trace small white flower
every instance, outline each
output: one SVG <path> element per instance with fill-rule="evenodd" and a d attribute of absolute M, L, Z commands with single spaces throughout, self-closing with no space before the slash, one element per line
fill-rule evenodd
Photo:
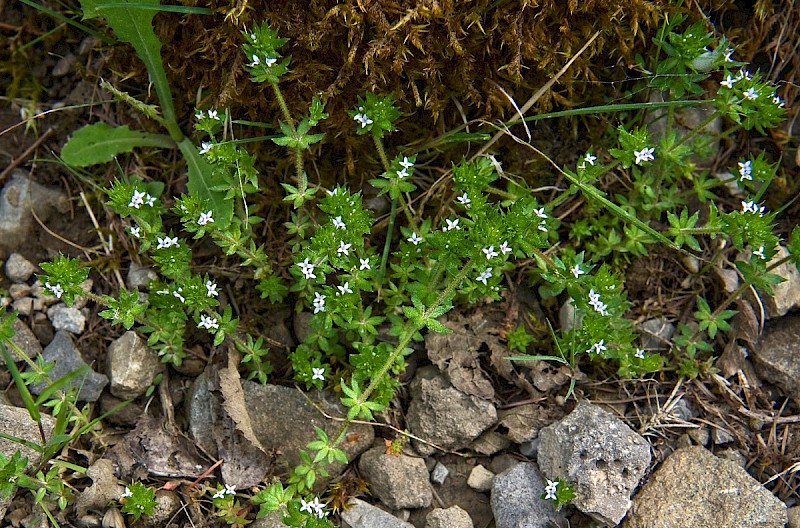
<path fill-rule="evenodd" d="M 336 294 L 338 296 L 343 295 L 347 293 L 353 293 L 352 289 L 349 286 L 349 280 L 342 285 L 337 286 L 338 291 L 339 290 Z"/>
<path fill-rule="evenodd" d="M 173 246 L 177 247 L 179 246 L 178 237 L 171 237 L 167 236 L 165 237 L 157 237 L 158 244 L 156 249 L 164 249 L 169 248 Z"/>
<path fill-rule="evenodd" d="M 225 490 L 224 489 L 220 489 L 211 497 L 214 499 L 219 499 L 224 498 L 225 494 Z"/>
<path fill-rule="evenodd" d="M 253 54 L 251 58 L 253 60 L 247 65 L 250 67 L 254 67 L 260 64 L 260 58 L 255 54 Z"/>
<path fill-rule="evenodd" d="M 481 249 L 486 256 L 487 260 L 489 260 L 494 257 L 498 256 L 499 254 L 495 249 L 493 245 L 486 248 Z"/>
<path fill-rule="evenodd" d="M 180 303 L 185 303 L 185 299 L 183 295 L 182 297 L 181 291 L 182 293 L 182 288 L 179 287 L 176 291 L 173 292 L 173 296 L 177 298 L 182 302 Z"/>
<path fill-rule="evenodd" d="M 404 156 L 404 160 L 399 163 L 404 169 L 408 169 L 414 166 L 414 163 L 410 161 L 409 160 L 407 156 Z"/>
<path fill-rule="evenodd" d="M 509 246 L 507 241 L 504 241 L 499 248 L 500 252 L 504 255 L 511 252 L 512 250 L 513 249 Z"/>
<path fill-rule="evenodd" d="M 138 238 L 140 237 L 140 227 L 136 226 L 131 226 L 130 229 L 130 234 L 135 237 Z"/>
<path fill-rule="evenodd" d="M 643 149 L 638 151 L 634 151 L 635 158 L 635 162 L 637 165 L 641 165 L 641 163 L 654 160 L 654 147 L 644 147 Z"/>
<path fill-rule="evenodd" d="M 545 209 L 546 208 L 542 207 L 538 209 L 534 208 L 534 212 L 536 216 L 543 219 L 547 219 L 548 217 L 549 216 L 545 213 Z"/>
<path fill-rule="evenodd" d="M 362 113 L 358 113 L 354 116 L 354 120 L 358 121 L 362 127 L 360 128 L 364 128 L 369 125 L 373 123 L 373 120 L 369 118 L 366 114 Z"/>
<path fill-rule="evenodd" d="M 225 485 L 224 493 L 230 495 L 235 495 L 236 491 L 235 490 L 235 486 L 226 484 Z"/>
<path fill-rule="evenodd" d="M 315 298 L 312 303 L 314 307 L 314 314 L 325 311 L 325 300 L 326 296 L 322 295 L 315 291 Z"/>
<path fill-rule="evenodd" d="M 156 198 L 156 197 L 153 196 L 149 194 L 147 194 L 145 200 L 146 205 L 150 207 L 154 206 Z"/>
<path fill-rule="evenodd" d="M 306 502 L 305 500 L 301 499 L 301 505 L 300 512 L 306 512 L 310 514 L 314 514 L 315 512 L 315 507 L 313 503 L 314 502 Z"/>
<path fill-rule="evenodd" d="M 645 352 L 644 350 L 640 348 L 636 348 L 636 350 L 634 356 L 639 359 L 645 359 Z"/>
<path fill-rule="evenodd" d="M 361 259 L 360 257 L 359 262 L 360 260 L 360 265 L 359 270 L 371 270 L 370 264 L 368 258 L 365 258 Z"/>
<path fill-rule="evenodd" d="M 349 243 L 345 244 L 344 241 L 340 241 L 340 246 L 337 250 L 337 254 L 342 255 L 348 256 L 349 254 L 349 250 L 353 244 Z"/>
<path fill-rule="evenodd" d="M 134 188 L 132 197 L 127 207 L 132 207 L 138 209 L 143 205 L 146 194 L 145 192 L 141 192 L 135 189 Z"/>
<path fill-rule="evenodd" d="M 604 344 L 604 340 L 601 340 L 597 343 L 596 343 L 589 348 L 586 352 L 590 354 L 594 353 L 595 354 L 599 354 L 602 352 L 607 350 L 607 348 Z"/>
<path fill-rule="evenodd" d="M 758 256 L 761 260 L 766 260 L 766 258 L 764 254 L 764 249 L 766 248 L 762 245 L 758 250 L 753 252 L 753 254 Z"/>
<path fill-rule="evenodd" d="M 195 117 L 198 120 L 200 120 L 204 118 L 204 112 L 201 110 L 200 110 L 196 112 Z"/>
<path fill-rule="evenodd" d="M 306 279 L 311 279 L 316 277 L 313 272 L 315 268 L 315 265 L 310 263 L 308 257 L 302 263 L 298 263 L 297 266 L 300 267 L 301 271 Z"/>
<path fill-rule="evenodd" d="M 197 220 L 197 224 L 201 226 L 204 226 L 211 222 L 212 223 L 215 221 L 212 217 L 213 210 L 209 210 L 209 211 L 205 213 L 201 213 L 199 219 Z"/>
<path fill-rule="evenodd" d="M 346 224 L 342 221 L 342 217 L 340 216 L 336 216 L 332 221 L 333 224 L 335 228 L 343 230 L 347 229 L 346 228 Z"/>
<path fill-rule="evenodd" d="M 464 193 L 456 198 L 457 202 L 468 208 L 471 203 L 471 201 L 468 196 L 466 192 L 464 192 Z"/>
<path fill-rule="evenodd" d="M 785 105 L 785 103 L 779 96 L 775 95 L 772 100 L 773 104 L 777 105 L 778 107 L 783 108 Z"/>
<path fill-rule="evenodd" d="M 219 120 L 218 114 L 217 110 L 209 110 L 208 113 L 208 117 L 215 120 Z"/>
<path fill-rule="evenodd" d="M 751 80 L 751 75 L 749 71 L 743 69 L 742 68 L 737 75 L 736 80 L 737 81 L 742 79 Z"/>
<path fill-rule="evenodd" d="M 418 245 L 423 239 L 422 237 L 418 236 L 416 232 L 413 232 L 411 237 L 408 238 L 407 241 L 415 245 Z"/>
<path fill-rule="evenodd" d="M 580 267 L 578 264 L 575 264 L 570 270 L 576 279 L 578 278 L 585 273 Z"/>
<path fill-rule="evenodd" d="M 608 315 L 607 309 L 607 305 L 600 300 L 600 294 L 596 293 L 594 289 L 591 289 L 589 293 L 589 304 L 599 313 L 604 316 Z"/>
<path fill-rule="evenodd" d="M 216 317 L 205 315 L 207 314 L 200 314 L 200 322 L 198 323 L 198 327 L 208 329 L 208 330 L 215 329 L 215 330 L 219 328 L 219 324 Z"/>
<path fill-rule="evenodd" d="M 759 216 L 763 216 L 765 209 L 764 205 L 759 207 L 757 203 L 753 201 L 747 201 L 749 202 L 741 201 L 743 213 L 749 213 L 758 214 Z"/>
<path fill-rule="evenodd" d="M 404 168 L 402 169 L 396 173 L 399 178 L 403 178 L 408 176 L 409 175 L 406 168 Z"/>
<path fill-rule="evenodd" d="M 731 57 L 733 52 L 734 52 L 734 48 L 729 47 L 725 50 L 724 55 L 724 57 L 726 62 L 731 62 L 733 61 Z"/>
<path fill-rule="evenodd" d="M 219 293 L 217 289 L 218 288 L 216 284 L 210 280 L 206 281 L 205 286 L 207 290 L 207 297 L 216 297 L 220 294 Z"/>
<path fill-rule="evenodd" d="M 738 162 L 739 169 L 740 173 L 740 181 L 747 180 L 752 180 L 752 164 L 750 159 L 745 162 Z"/>
<path fill-rule="evenodd" d="M 208 153 L 212 149 L 213 145 L 211 142 L 202 142 L 201 144 L 201 148 L 199 152 L 200 156 L 201 155 Z"/>
<path fill-rule="evenodd" d="M 537 226 L 538 230 L 543 232 L 546 233 L 549 231 L 544 223 L 542 223 Z"/>
<path fill-rule="evenodd" d="M 318 380 L 323 381 L 325 380 L 324 375 L 325 368 L 312 368 L 312 382 L 314 380 Z"/>
<path fill-rule="evenodd" d="M 547 485 L 545 488 L 545 494 L 546 492 L 545 500 L 557 500 L 557 494 L 556 496 L 557 491 L 558 483 L 557 481 L 552 481 L 548 479 L 547 481 Z"/>
<path fill-rule="evenodd" d="M 743 91 L 743 96 L 749 100 L 754 100 L 758 98 L 758 94 L 754 88 L 755 87 L 751 87 L 744 92 Z"/>
<path fill-rule="evenodd" d="M 132 491 L 126 486 L 124 491 L 121 495 L 120 498 L 123 498 L 132 497 L 133 495 Z"/>
<path fill-rule="evenodd" d="M 476 280 L 479 282 L 481 282 L 485 285 L 486 285 L 489 278 L 491 278 L 492 267 L 488 267 L 487 269 L 478 276 Z"/>
<path fill-rule="evenodd" d="M 265 63 L 267 67 L 271 67 L 277 62 L 277 58 L 273 57 L 266 57 L 265 59 Z"/>
<path fill-rule="evenodd" d="M 458 217 L 454 220 L 449 219 L 445 219 L 446 225 L 442 230 L 446 232 L 446 231 L 455 230 L 460 230 L 459 221 Z"/>
<path fill-rule="evenodd" d="M 594 166 L 597 157 L 591 154 L 593 153 L 590 152 L 585 155 L 584 160 L 586 162 L 593 166 Z"/>
<path fill-rule="evenodd" d="M 729 75 L 728 75 L 725 80 L 720 83 L 723 86 L 729 89 L 732 89 L 734 84 L 735 83 L 737 79 L 735 79 Z"/>

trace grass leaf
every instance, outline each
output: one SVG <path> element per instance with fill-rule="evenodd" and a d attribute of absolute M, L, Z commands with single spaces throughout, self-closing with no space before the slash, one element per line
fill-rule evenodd
<path fill-rule="evenodd" d="M 176 146 L 169 136 L 131 130 L 126 126 L 112 127 L 102 122 L 85 126 L 75 132 L 64 146 L 61 153 L 63 159 L 67 164 L 78 167 L 83 167 L 112 161 L 116 155 L 131 151 L 135 148 L 148 146 L 169 148 Z"/>

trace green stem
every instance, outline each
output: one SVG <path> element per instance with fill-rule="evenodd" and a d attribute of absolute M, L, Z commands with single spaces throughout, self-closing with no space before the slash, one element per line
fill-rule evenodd
<path fill-rule="evenodd" d="M 378 296 L 380 297 L 385 275 L 386 266 L 388 259 L 390 250 L 391 240 L 395 222 L 397 209 L 397 199 L 392 200 L 385 242 L 381 259 L 381 263 L 378 276 L 377 287 Z"/>
<path fill-rule="evenodd" d="M 282 113 L 290 130 L 293 139 L 300 140 L 291 113 L 279 87 L 277 82 L 270 82 L 272 88 Z M 304 169 L 303 157 L 301 149 L 293 148 L 295 170 L 298 183 L 298 190 L 300 194 L 306 192 L 306 181 L 302 177 Z"/>
<path fill-rule="evenodd" d="M 681 137 L 669 150 L 671 152 L 694 137 L 703 132 L 707 125 L 711 123 L 715 119 L 723 115 L 723 111 L 717 110 L 706 118 L 702 123 L 697 126 L 693 128 L 686 134 Z"/>

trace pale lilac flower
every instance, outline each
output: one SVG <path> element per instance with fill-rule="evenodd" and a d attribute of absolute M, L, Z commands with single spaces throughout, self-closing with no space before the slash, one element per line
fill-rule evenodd
<path fill-rule="evenodd" d="M 538 209 L 534 208 L 534 212 L 536 216 L 543 219 L 547 219 L 548 217 L 549 216 L 545 213 L 545 209 L 546 208 L 542 207 Z"/>
<path fill-rule="evenodd" d="M 635 158 L 635 162 L 637 165 L 641 165 L 641 163 L 650 161 L 654 160 L 654 147 L 644 147 L 643 149 L 638 151 L 634 151 Z"/>
<path fill-rule="evenodd" d="M 509 246 L 507 241 L 504 241 L 499 248 L 500 252 L 504 255 L 511 252 L 512 250 L 513 249 Z"/>
<path fill-rule="evenodd" d="M 209 211 L 205 213 L 201 213 L 199 218 L 197 222 L 198 225 L 203 226 L 207 225 L 208 223 L 212 223 L 215 221 L 212 217 L 213 212 L 214 211 L 210 210 Z"/>
<path fill-rule="evenodd" d="M 634 356 L 639 359 L 645 359 L 645 352 L 644 350 L 640 348 L 636 348 L 636 350 Z"/>
<path fill-rule="evenodd" d="M 346 228 L 346 224 L 342 221 L 342 217 L 340 216 L 336 216 L 332 221 L 333 224 L 335 228 L 343 230 L 347 229 Z"/>
<path fill-rule="evenodd" d="M 586 350 L 586 352 L 590 354 L 594 353 L 595 354 L 599 354 L 602 352 L 607 350 L 607 348 L 604 344 L 604 340 L 600 340 L 598 343 L 596 343 Z"/>
<path fill-rule="evenodd" d="M 478 276 L 476 280 L 479 282 L 481 282 L 485 285 L 486 285 L 489 278 L 491 278 L 492 267 L 488 267 L 487 269 Z"/>
<path fill-rule="evenodd" d="M 552 481 L 548 479 L 547 484 L 545 488 L 545 494 L 546 492 L 545 500 L 557 500 L 557 494 L 556 496 L 557 491 L 558 483 L 557 481 Z"/>
<path fill-rule="evenodd" d="M 455 230 L 460 230 L 459 221 L 458 217 L 454 220 L 449 219 L 445 219 L 446 225 L 442 230 L 446 232 L 446 231 Z"/>
<path fill-rule="evenodd" d="M 138 238 L 140 238 L 140 227 L 136 226 L 131 226 L 130 229 L 130 234 L 135 237 Z"/>
<path fill-rule="evenodd" d="M 298 263 L 297 266 L 300 267 L 301 271 L 306 279 L 312 279 L 317 277 L 313 272 L 315 268 L 315 265 L 310 263 L 308 257 L 302 263 Z"/>
<path fill-rule="evenodd" d="M 464 192 L 464 193 L 456 198 L 457 202 L 464 206 L 468 208 L 470 206 L 471 202 L 466 192 Z"/>
<path fill-rule="evenodd" d="M 404 169 L 408 169 L 414 166 L 414 163 L 410 161 L 409 160 L 407 156 L 404 156 L 404 160 L 399 163 Z"/>
<path fill-rule="evenodd" d="M 597 157 L 591 154 L 593 153 L 589 152 L 584 156 L 584 161 L 588 163 L 593 166 L 594 166 Z"/>
<path fill-rule="evenodd" d="M 201 155 L 208 153 L 212 149 L 213 145 L 211 142 L 202 142 L 201 144 L 201 148 L 199 152 L 200 156 Z"/>
<path fill-rule="evenodd" d="M 216 284 L 210 280 L 206 280 L 205 286 L 207 290 L 207 297 L 216 297 L 220 294 L 219 293 L 217 289 L 218 288 Z"/>
<path fill-rule="evenodd" d="M 138 191 L 134 188 L 132 197 L 127 207 L 132 207 L 138 209 L 144 204 L 144 199 L 147 193 Z"/>
<path fill-rule="evenodd" d="M 407 241 L 415 245 L 418 245 L 424 239 L 420 236 L 418 236 L 416 232 L 413 232 L 411 237 L 408 238 Z"/>
<path fill-rule="evenodd" d="M 337 250 L 337 254 L 347 256 L 349 256 L 349 250 L 353 244 L 349 243 L 344 243 L 344 241 L 340 241 L 340 246 Z"/>
<path fill-rule="evenodd" d="M 743 91 L 743 95 L 746 99 L 750 100 L 754 100 L 758 98 L 758 94 L 755 89 L 754 87 L 751 87 L 744 92 Z"/>
<path fill-rule="evenodd" d="M 499 254 L 495 249 L 493 245 L 486 248 L 481 249 L 486 256 L 487 260 L 489 260 L 494 257 L 498 256 Z"/>
<path fill-rule="evenodd" d="M 312 382 L 314 380 L 318 380 L 323 381 L 325 380 L 324 375 L 325 368 L 312 368 Z"/>
<path fill-rule="evenodd" d="M 156 249 L 164 249 L 172 247 L 172 246 L 179 247 L 178 237 L 172 237 L 166 236 L 164 237 L 157 237 L 158 244 Z"/>
<path fill-rule="evenodd" d="M 52 286 L 49 282 L 45 282 L 45 288 L 51 291 L 55 297 L 60 299 L 62 296 L 64 292 L 63 288 L 61 287 L 60 283 L 53 285 Z"/>
<path fill-rule="evenodd" d="M 200 322 L 198 323 L 198 327 L 208 329 L 208 330 L 215 329 L 215 330 L 219 328 L 219 324 L 216 317 L 205 315 L 207 314 L 200 314 Z"/>
<path fill-rule="evenodd" d="M 570 271 L 574 276 L 576 279 L 578 278 L 585 273 L 578 264 L 575 264 L 570 270 Z"/>
<path fill-rule="evenodd" d="M 599 313 L 604 316 L 608 315 L 607 309 L 607 305 L 600 300 L 600 294 L 596 293 L 594 289 L 591 289 L 589 295 L 589 304 Z"/>
<path fill-rule="evenodd" d="M 358 113 L 354 116 L 354 120 L 358 121 L 362 127 L 360 128 L 364 128 L 369 125 L 373 123 L 373 120 L 369 118 L 366 114 L 362 113 Z"/>
<path fill-rule="evenodd" d="M 120 498 L 125 498 L 132 497 L 133 495 L 132 491 L 126 486 L 124 491 L 121 495 Z"/>
<path fill-rule="evenodd" d="M 349 280 L 342 285 L 337 286 L 338 291 L 335 295 L 339 296 L 343 295 L 347 293 L 353 293 L 353 291 L 349 286 Z"/>
<path fill-rule="evenodd" d="M 365 258 L 361 259 L 360 257 L 359 262 L 360 260 L 360 265 L 359 270 L 371 270 L 370 264 L 368 258 Z"/>
<path fill-rule="evenodd" d="M 325 300 L 326 296 L 322 295 L 315 291 L 315 298 L 312 303 L 314 307 L 314 314 L 325 311 Z"/>
<path fill-rule="evenodd" d="M 251 57 L 251 62 L 247 65 L 250 67 L 254 67 L 260 64 L 260 58 L 256 55 L 258 54 L 253 54 Z"/>
<path fill-rule="evenodd" d="M 753 252 L 753 254 L 758 256 L 761 260 L 766 260 L 766 258 L 764 254 L 764 249 L 766 248 L 762 245 L 758 250 Z"/>
<path fill-rule="evenodd" d="M 149 194 L 146 194 L 145 202 L 147 206 L 152 207 L 155 203 L 156 197 L 153 196 Z"/>
<path fill-rule="evenodd" d="M 236 486 L 225 484 L 225 486 L 224 493 L 230 495 L 235 495 L 236 492 L 235 487 Z"/>
<path fill-rule="evenodd" d="M 740 181 L 747 180 L 753 180 L 752 175 L 752 164 L 750 159 L 745 162 L 738 162 L 739 169 L 740 173 Z"/>
<path fill-rule="evenodd" d="M 757 203 L 753 201 L 747 201 L 749 202 L 741 201 L 743 213 L 749 213 L 758 214 L 759 216 L 763 216 L 765 209 L 764 205 L 759 207 Z"/>
<path fill-rule="evenodd" d="M 211 497 L 214 499 L 219 499 L 224 498 L 225 494 L 225 490 L 224 489 L 220 489 Z"/>
<path fill-rule="evenodd" d="M 267 67 L 271 67 L 277 62 L 277 58 L 273 57 L 266 57 L 265 59 L 265 63 Z"/>
<path fill-rule="evenodd" d="M 399 178 L 403 178 L 408 176 L 409 175 L 406 168 L 404 168 L 399 171 L 396 172 L 396 173 Z"/>
<path fill-rule="evenodd" d="M 734 84 L 735 83 L 737 79 L 735 79 L 729 75 L 728 75 L 725 80 L 720 83 L 723 86 L 729 89 L 732 89 Z"/>

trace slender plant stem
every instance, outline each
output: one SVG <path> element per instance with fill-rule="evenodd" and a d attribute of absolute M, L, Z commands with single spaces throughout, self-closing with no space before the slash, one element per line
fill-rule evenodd
<path fill-rule="evenodd" d="M 378 296 L 380 297 L 387 263 L 389 255 L 391 243 L 391 240 L 395 222 L 397 209 L 397 201 L 395 198 L 391 203 L 391 207 L 385 242 L 381 259 L 381 263 L 378 275 Z"/>
<path fill-rule="evenodd" d="M 706 126 L 712 122 L 715 119 L 723 115 L 722 111 L 716 110 L 701 123 L 697 126 L 693 128 L 686 134 L 681 137 L 669 150 L 672 151 L 694 137 L 703 132 Z"/>
<path fill-rule="evenodd" d="M 277 82 L 271 82 L 272 87 L 277 101 L 291 133 L 293 139 L 298 140 L 299 138 L 291 113 L 279 87 Z M 295 170 L 298 183 L 298 192 L 301 194 L 307 190 L 306 185 L 306 181 L 303 177 L 304 167 L 302 151 L 298 148 L 292 148 L 294 156 Z"/>

